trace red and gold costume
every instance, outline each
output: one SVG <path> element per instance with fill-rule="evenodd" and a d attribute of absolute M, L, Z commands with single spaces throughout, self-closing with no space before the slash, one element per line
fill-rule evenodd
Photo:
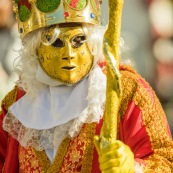
<path fill-rule="evenodd" d="M 120 140 L 130 147 L 134 155 L 135 160 L 142 168 L 143 172 L 150 173 L 173 173 L 173 144 L 172 139 L 164 112 L 157 97 L 154 92 L 144 79 L 141 78 L 131 67 L 121 66 L 120 71 L 122 75 L 122 80 L 123 95 L 118 116 L 118 139 Z M 24 173 L 36 173 L 50 172 L 54 173 L 59 172 L 66 173 L 71 172 L 98 173 L 100 172 L 97 152 L 94 146 L 93 139 L 94 135 L 100 134 L 100 130 L 104 121 L 102 118 L 99 123 L 84 124 L 79 134 L 75 137 L 73 139 L 65 138 L 59 147 L 55 158 L 54 159 L 52 164 L 50 164 L 49 160 L 44 151 L 36 151 L 33 147 L 26 148 L 19 145 L 18 141 L 14 139 L 6 132 L 2 128 L 3 120 L 8 110 L 8 107 L 21 98 L 25 93 L 16 87 L 5 97 L 2 103 L 2 112 L 0 116 L 0 161 L 0 169 L 4 173 L 15 173 L 19 172 Z"/>
<path fill-rule="evenodd" d="M 164 112 L 154 92 L 145 81 L 132 68 L 122 65 L 119 69 L 120 47 L 120 36 L 121 14 L 123 4 L 123 0 L 109 1 L 109 23 L 103 39 L 102 27 L 97 27 L 100 23 L 100 18 L 101 0 L 51 0 L 47 1 L 39 0 L 13 0 L 14 4 L 14 9 L 24 47 L 21 52 L 21 68 L 18 72 L 20 77 L 16 87 L 5 97 L 2 103 L 2 112 L 0 115 L 0 169 L 4 173 L 69 173 L 76 172 L 85 173 L 116 172 L 131 173 L 135 172 L 154 173 L 169 173 L 173 172 L 173 142 Z M 100 68 L 104 63 L 99 65 L 99 61 L 105 59 L 106 61 L 106 70 Z M 106 71 L 106 77 L 101 71 Z"/>

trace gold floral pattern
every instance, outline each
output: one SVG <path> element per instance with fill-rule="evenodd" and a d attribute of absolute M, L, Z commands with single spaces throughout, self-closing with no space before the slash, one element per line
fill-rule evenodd
<path fill-rule="evenodd" d="M 44 171 L 42 171 L 38 160 L 35 154 L 34 153 L 33 149 L 30 147 L 31 148 L 26 148 L 19 146 L 19 166 L 20 164 L 19 169 L 20 173 L 32 173 L 30 172 L 37 173 L 44 173 Z"/>
<path fill-rule="evenodd" d="M 47 169 L 47 173 L 58 173 L 63 161 L 64 157 L 67 152 L 69 146 L 70 140 L 71 142 L 70 138 L 65 138 L 67 139 L 64 139 L 59 148 L 55 158 L 53 161 L 52 165 L 48 168 L 50 169 Z M 45 164 L 45 162 L 42 163 Z"/>
<path fill-rule="evenodd" d="M 90 124 L 84 125 L 78 136 L 76 136 L 72 141 L 68 138 L 65 139 L 61 144 L 59 148 L 56 156 L 52 164 L 52 166 L 50 163 L 45 152 L 43 151 L 37 151 L 34 149 L 30 147 L 31 148 L 25 148 L 21 146 L 19 148 L 19 154 L 20 172 L 23 173 L 28 173 L 32 172 L 37 173 L 59 173 L 57 172 L 65 173 L 78 172 L 82 173 L 91 172 L 92 166 L 93 148 L 94 150 L 93 138 L 95 134 L 96 127 L 96 123 L 92 123 Z"/>
<path fill-rule="evenodd" d="M 65 173 L 78 172 L 82 173 L 91 172 L 92 167 L 93 149 L 94 149 L 93 138 L 95 133 L 96 125 L 95 123 L 90 123 L 92 124 L 85 124 L 80 133 L 80 134 L 71 141 L 70 146 L 66 155 L 63 162 L 60 172 Z"/>

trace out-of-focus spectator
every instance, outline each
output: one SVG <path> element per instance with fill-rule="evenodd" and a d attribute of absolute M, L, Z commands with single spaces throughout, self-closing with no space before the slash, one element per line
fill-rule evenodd
<path fill-rule="evenodd" d="M 167 116 L 168 122 L 169 122 L 172 134 L 173 134 L 173 5 L 172 0 L 152 0 L 149 4 L 149 12 L 152 28 L 152 41 L 153 56 L 155 57 L 156 63 L 156 69 L 157 71 L 155 81 L 155 89 L 161 101 Z"/>
<path fill-rule="evenodd" d="M 0 0 L 0 28 L 7 28 L 11 27 L 11 24 L 12 26 L 14 22 L 14 18 L 12 10 L 12 5 L 11 0 Z"/>
<path fill-rule="evenodd" d="M 13 69 L 13 64 L 15 57 L 16 59 L 18 55 L 19 54 L 15 51 L 20 48 L 16 48 L 21 44 L 17 42 L 19 42 L 17 39 L 18 35 L 16 22 L 12 7 L 12 1 L 10 0 L 0 0 L 0 101 L 1 101 L 5 94 L 11 89 L 14 84 L 14 83 L 16 76 L 12 73 Z"/>
<path fill-rule="evenodd" d="M 150 83 L 156 92 L 157 95 L 161 101 L 163 107 L 166 113 L 167 118 L 170 125 L 172 134 L 173 134 L 173 0 L 134 0 L 132 1 L 124 1 L 123 13 L 122 24 L 122 37 L 125 43 L 125 48 L 126 50 L 122 53 L 121 58 L 131 58 L 135 65 L 136 70 Z"/>
<path fill-rule="evenodd" d="M 125 44 L 125 49 L 121 56 L 121 57 L 125 59 L 129 59 L 129 57 L 132 62 L 134 62 L 134 66 L 135 68 L 138 72 L 140 74 L 149 82 L 152 87 L 153 85 L 153 81 L 155 69 L 155 62 L 152 55 L 151 50 L 151 44 L 150 21 L 149 17 L 148 10 L 145 4 L 142 0 L 135 0 L 131 1 L 127 0 L 128 1 L 124 1 L 123 13 L 122 24 L 122 30 L 121 34 Z"/>
<path fill-rule="evenodd" d="M 14 25 L 15 21 L 14 15 L 12 9 L 12 4 L 11 0 L 0 0 L 0 41 L 0 61 L 3 69 L 7 74 L 9 76 L 11 71 L 10 71 L 11 69 L 9 68 L 6 56 L 8 52 L 9 48 L 13 43 L 14 39 L 13 35 L 11 33 L 12 30 Z"/>

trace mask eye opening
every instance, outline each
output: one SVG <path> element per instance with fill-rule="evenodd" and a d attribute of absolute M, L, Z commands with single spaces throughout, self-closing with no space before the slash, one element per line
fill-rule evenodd
<path fill-rule="evenodd" d="M 58 38 L 51 44 L 53 47 L 60 48 L 64 47 L 65 44 L 64 43 L 60 38 Z"/>
<path fill-rule="evenodd" d="M 52 27 L 48 27 L 45 31 L 43 31 L 41 38 L 42 45 L 43 44 L 46 46 L 48 46 L 54 43 L 58 37 L 60 33 L 59 27 L 58 29 L 56 26 L 50 26 Z"/>
<path fill-rule="evenodd" d="M 71 39 L 70 43 L 71 42 L 73 48 L 77 48 L 81 46 L 85 41 L 86 43 L 86 35 L 84 35 L 78 34 L 80 35 L 76 35 Z"/>

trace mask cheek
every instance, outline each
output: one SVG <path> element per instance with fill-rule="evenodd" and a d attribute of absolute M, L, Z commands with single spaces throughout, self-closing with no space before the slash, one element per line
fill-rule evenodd
<path fill-rule="evenodd" d="M 67 57 L 67 49 L 64 47 L 62 48 L 57 49 L 56 54 L 56 55 L 60 62 L 61 59 L 62 61 L 63 59 L 63 58 Z"/>
<path fill-rule="evenodd" d="M 42 54 L 40 49 L 38 49 L 37 52 L 38 60 L 40 65 L 42 66 L 43 63 L 44 65 L 45 60 L 44 62 L 44 58 L 43 54 Z"/>

